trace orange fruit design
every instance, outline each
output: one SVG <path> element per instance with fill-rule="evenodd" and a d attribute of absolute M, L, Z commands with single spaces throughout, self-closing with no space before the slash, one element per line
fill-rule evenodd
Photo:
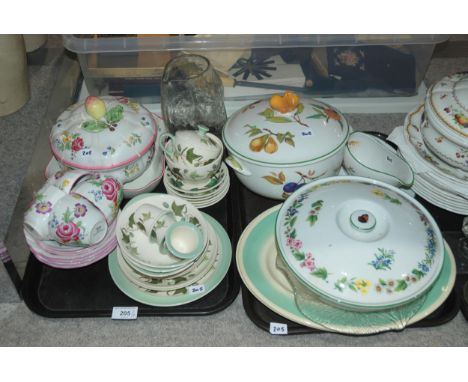
<path fill-rule="evenodd" d="M 461 125 L 464 127 L 468 127 L 468 117 L 464 116 L 465 115 L 456 114 L 455 117 L 456 121 Z"/>
<path fill-rule="evenodd" d="M 331 109 L 327 108 L 325 108 L 324 111 L 328 118 L 331 119 L 338 121 L 340 120 L 340 117 L 337 112 Z"/>
<path fill-rule="evenodd" d="M 287 113 L 292 111 L 296 109 L 299 104 L 300 99 L 298 95 L 292 92 L 285 92 L 282 96 L 277 94 L 272 96 L 270 99 L 270 104 L 271 108 L 282 113 Z"/>

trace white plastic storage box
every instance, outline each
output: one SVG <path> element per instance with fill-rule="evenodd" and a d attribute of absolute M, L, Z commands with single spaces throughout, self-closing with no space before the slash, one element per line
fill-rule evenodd
<path fill-rule="evenodd" d="M 287 89 L 319 98 L 336 97 L 342 98 L 353 97 L 411 97 L 416 95 L 425 75 L 435 45 L 448 39 L 445 35 L 189 35 L 63 35 L 64 45 L 68 50 L 77 53 L 88 92 L 93 95 L 121 95 L 135 98 L 144 103 L 159 103 L 160 82 L 165 64 L 174 56 L 183 53 L 196 53 L 207 57 L 221 74 L 225 87 L 225 100 L 245 100 Z"/>

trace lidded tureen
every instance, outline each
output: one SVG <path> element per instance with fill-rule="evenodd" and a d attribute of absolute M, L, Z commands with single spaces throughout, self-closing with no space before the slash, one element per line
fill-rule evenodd
<path fill-rule="evenodd" d="M 124 97 L 98 97 L 90 96 L 83 102 L 77 103 L 71 106 L 60 115 L 50 134 L 50 145 L 55 158 L 64 166 L 90 172 L 98 172 L 113 176 L 123 183 L 129 182 L 141 175 L 146 169 L 152 159 L 155 148 L 154 144 L 157 134 L 157 125 L 150 112 L 142 106 Z"/>
<path fill-rule="evenodd" d="M 294 275 L 310 290 L 326 301 L 346 309 L 366 311 L 389 309 L 405 304 L 423 295 L 432 285 L 437 278 L 442 268 L 444 251 L 443 238 L 435 221 L 423 206 L 398 188 L 366 178 L 349 176 L 338 176 L 312 182 L 298 190 L 288 198 L 280 209 L 276 223 L 276 238 L 279 252 Z"/>
<path fill-rule="evenodd" d="M 275 95 L 267 99 L 256 101 L 233 114 L 226 123 L 222 134 L 223 142 L 229 153 L 226 162 L 234 169 L 241 182 L 251 190 L 264 196 L 278 199 L 285 198 L 293 191 L 311 180 L 337 174 L 341 166 L 346 142 L 351 129 L 342 114 L 331 106 L 313 99 L 302 98 L 292 92 L 285 92 L 284 95 Z"/>

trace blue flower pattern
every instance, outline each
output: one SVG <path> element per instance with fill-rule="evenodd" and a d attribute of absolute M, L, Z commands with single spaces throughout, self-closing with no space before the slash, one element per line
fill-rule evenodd
<path fill-rule="evenodd" d="M 377 270 L 390 270 L 394 260 L 394 256 L 395 252 L 392 250 L 386 250 L 382 248 L 378 248 L 378 250 L 379 254 L 374 254 L 375 258 L 375 259 L 370 262 L 369 265 L 371 265 Z"/>

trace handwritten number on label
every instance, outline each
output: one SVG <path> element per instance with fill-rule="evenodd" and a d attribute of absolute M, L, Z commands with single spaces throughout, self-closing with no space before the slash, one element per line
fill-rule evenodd
<path fill-rule="evenodd" d="M 190 294 L 197 294 L 205 292 L 205 286 L 203 285 L 193 285 L 188 288 Z"/>
<path fill-rule="evenodd" d="M 112 313 L 112 317 L 110 318 L 117 320 L 133 320 L 137 318 L 138 312 L 138 307 L 114 307 Z"/>
<path fill-rule="evenodd" d="M 270 334 L 277 335 L 287 335 L 288 333 L 288 328 L 287 324 L 278 323 L 270 322 Z"/>

